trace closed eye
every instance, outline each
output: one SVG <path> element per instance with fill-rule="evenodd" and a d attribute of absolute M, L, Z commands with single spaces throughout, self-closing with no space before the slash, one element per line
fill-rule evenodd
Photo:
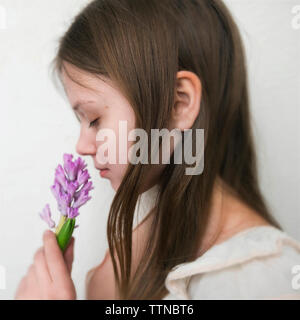
<path fill-rule="evenodd" d="M 95 119 L 94 121 L 90 122 L 89 127 L 89 128 L 93 127 L 97 125 L 100 118 Z M 76 112 L 75 111 L 75 115 L 79 123 L 81 123 L 80 117 L 78 116 Z"/>
<path fill-rule="evenodd" d="M 97 125 L 98 123 L 99 118 L 96 119 L 90 123 L 89 127 L 93 127 Z"/>

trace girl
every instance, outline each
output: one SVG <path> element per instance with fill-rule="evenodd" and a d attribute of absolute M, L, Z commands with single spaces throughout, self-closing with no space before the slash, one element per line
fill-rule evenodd
<path fill-rule="evenodd" d="M 86 299 L 247 299 L 300 298 L 300 292 L 293 287 L 292 268 L 300 262 L 300 243 L 285 233 L 270 212 L 259 188 L 258 177 L 249 106 L 247 76 L 244 50 L 238 29 L 225 5 L 219 0 L 95 0 L 88 5 L 77 16 L 61 41 L 54 65 L 80 124 L 80 135 L 76 150 L 81 155 L 91 156 L 102 177 L 108 179 L 116 192 L 110 210 L 107 225 L 108 250 L 102 263 L 91 270 L 86 276 Z M 204 129 L 205 168 L 200 174 L 186 175 L 187 163 L 175 163 L 172 143 L 170 163 L 146 164 L 121 163 L 101 165 L 98 150 L 103 144 L 96 135 L 104 129 L 111 129 L 119 137 L 120 120 L 127 122 L 127 130 L 143 128 L 149 138 L 151 129 L 179 129 L 182 135 L 188 129 Z M 49 232 L 44 237 L 44 246 L 37 252 L 32 266 L 20 285 L 15 298 L 76 299 L 76 294 L 71 277 L 73 241 L 63 257 L 58 248 L 53 233 Z M 125 148 L 118 139 L 116 151 L 121 147 L 126 154 L 133 142 Z M 193 136 L 193 149 L 199 143 Z M 163 148 L 161 143 L 156 151 L 161 153 Z"/>

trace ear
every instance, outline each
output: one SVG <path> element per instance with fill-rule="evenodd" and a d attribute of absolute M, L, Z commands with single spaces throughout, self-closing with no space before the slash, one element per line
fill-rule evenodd
<path fill-rule="evenodd" d="M 177 81 L 176 88 L 174 105 L 172 111 L 170 122 L 170 126 L 169 130 L 176 128 L 180 129 L 182 132 L 185 129 L 190 129 L 193 125 L 200 111 L 200 105 L 202 93 L 202 87 L 201 82 L 199 78 L 195 73 L 188 71 L 179 71 L 177 74 Z"/>

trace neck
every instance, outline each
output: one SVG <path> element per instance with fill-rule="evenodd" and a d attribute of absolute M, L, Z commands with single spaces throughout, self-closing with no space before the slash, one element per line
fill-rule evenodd
<path fill-rule="evenodd" d="M 213 190 L 211 206 L 206 230 L 202 242 L 202 244 L 198 251 L 199 255 L 206 251 L 214 245 L 218 244 L 226 240 L 235 234 L 250 227 L 261 225 L 269 225 L 269 223 L 256 212 L 238 199 L 237 197 L 233 195 L 221 180 L 217 179 Z"/>

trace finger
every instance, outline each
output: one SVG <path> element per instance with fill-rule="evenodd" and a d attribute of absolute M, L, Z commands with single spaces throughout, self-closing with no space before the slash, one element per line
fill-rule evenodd
<path fill-rule="evenodd" d="M 52 282 L 52 279 L 49 272 L 45 256 L 44 249 L 43 247 L 42 247 L 38 249 L 38 250 L 35 254 L 34 259 L 34 263 L 36 274 L 37 280 L 39 284 L 42 289 L 46 286 Z"/>
<path fill-rule="evenodd" d="M 68 269 L 70 274 L 71 274 L 73 261 L 74 259 L 74 248 L 75 238 L 73 237 L 72 236 L 70 242 L 64 253 L 64 258 Z"/>
<path fill-rule="evenodd" d="M 26 277 L 24 276 L 21 280 L 18 287 L 16 292 L 15 295 L 15 300 L 22 300 L 25 295 L 26 291 Z"/>
<path fill-rule="evenodd" d="M 45 256 L 50 276 L 53 282 L 59 282 L 63 283 L 68 276 L 69 278 L 69 272 L 67 267 L 62 253 L 57 241 L 55 234 L 50 230 L 46 230 L 43 237 L 44 247 Z"/>
<path fill-rule="evenodd" d="M 32 264 L 28 269 L 27 273 L 26 274 L 22 279 L 19 287 L 16 294 L 16 299 L 19 300 L 24 300 L 39 299 L 40 295 L 40 290 L 38 284 L 36 275 L 36 271 L 34 265 Z"/>
<path fill-rule="evenodd" d="M 29 267 L 28 272 L 26 278 L 26 285 L 31 289 L 29 290 L 35 291 L 38 287 L 38 283 L 37 279 L 36 270 L 34 264 L 33 264 Z"/>

